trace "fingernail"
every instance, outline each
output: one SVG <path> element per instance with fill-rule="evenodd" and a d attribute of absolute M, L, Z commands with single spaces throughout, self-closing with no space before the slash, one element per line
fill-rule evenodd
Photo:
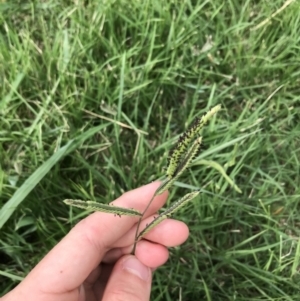
<path fill-rule="evenodd" d="M 149 268 L 144 265 L 135 257 L 129 257 L 123 264 L 123 269 L 125 269 L 129 272 L 137 276 L 143 280 L 146 281 L 148 280 L 150 272 Z"/>

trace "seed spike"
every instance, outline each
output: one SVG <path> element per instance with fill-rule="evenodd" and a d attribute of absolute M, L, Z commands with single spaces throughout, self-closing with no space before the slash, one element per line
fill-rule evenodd
<path fill-rule="evenodd" d="M 221 109 L 221 105 L 217 105 L 209 110 L 209 111 L 200 118 L 196 118 L 192 124 L 188 128 L 179 138 L 177 142 L 172 150 L 169 154 L 168 161 L 168 167 L 166 173 L 168 178 L 171 179 L 174 175 L 181 161 L 182 157 L 187 150 L 188 146 L 195 137 L 210 119 L 213 116 Z"/>
<path fill-rule="evenodd" d="M 202 139 L 202 137 L 200 137 L 196 140 L 195 140 L 191 147 L 188 151 L 184 156 L 182 160 L 178 165 L 176 169 L 172 178 L 171 179 L 167 178 L 159 187 L 156 191 L 154 195 L 158 195 L 162 193 L 172 186 L 173 184 L 180 176 L 186 169 L 197 154 L 199 151 L 201 145 Z"/>
<path fill-rule="evenodd" d="M 171 216 L 174 213 L 180 208 L 182 207 L 197 196 L 199 195 L 200 191 L 201 190 L 197 190 L 187 194 L 173 204 L 173 205 L 163 212 L 150 223 L 149 223 L 143 231 L 138 235 L 137 240 L 138 241 L 139 240 L 152 229 L 164 220 Z"/>
<path fill-rule="evenodd" d="M 109 213 L 120 216 L 122 215 L 135 216 L 142 216 L 142 214 L 138 211 L 134 209 L 132 209 L 120 207 L 104 204 L 98 202 L 90 201 L 75 200 L 71 199 L 67 199 L 63 201 L 63 202 L 68 205 L 88 210 L 94 211 L 98 211 L 106 213 Z"/>

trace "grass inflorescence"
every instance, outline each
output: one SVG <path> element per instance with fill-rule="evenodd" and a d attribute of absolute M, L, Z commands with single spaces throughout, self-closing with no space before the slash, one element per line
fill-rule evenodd
<path fill-rule="evenodd" d="M 155 272 L 151 300 L 235 300 L 246 301 L 269 300 L 299 300 L 299 227 L 300 223 L 299 204 L 300 188 L 299 159 L 300 137 L 299 114 L 299 56 L 300 34 L 299 3 L 295 1 L 220 1 L 51 1 L 1 1 L 0 66 L 1 87 L 0 111 L 0 295 L 4 294 L 22 280 L 33 267 L 71 228 L 70 221 L 75 222 L 87 215 L 83 210 L 69 210 L 61 200 L 68 199 L 92 200 L 107 205 L 122 193 L 160 177 L 164 180 L 167 153 L 186 129 L 212 107 L 220 103 L 223 109 L 202 130 L 203 139 L 200 150 L 184 173 L 172 183 L 167 209 L 187 192 L 201 189 L 201 202 L 195 201 L 177 211 L 175 216 L 189 225 L 191 236 L 182 247 L 171 249 L 169 262 Z"/>

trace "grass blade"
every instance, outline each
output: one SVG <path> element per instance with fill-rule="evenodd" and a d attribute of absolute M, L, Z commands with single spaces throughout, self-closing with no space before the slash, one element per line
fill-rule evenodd
<path fill-rule="evenodd" d="M 233 189 L 239 193 L 242 193 L 241 189 L 237 186 L 231 178 L 227 175 L 225 170 L 224 169 L 221 165 L 214 161 L 208 160 L 200 160 L 195 163 L 192 164 L 195 165 L 203 165 L 211 167 L 215 169 L 220 172 L 220 173 Z"/>
<path fill-rule="evenodd" d="M 97 132 L 101 130 L 107 126 L 107 124 L 103 124 L 96 127 L 92 128 L 78 136 L 78 137 L 70 141 L 64 146 L 57 151 L 34 172 L 16 191 L 13 195 L 4 205 L 0 210 L 0 229 L 1 229 L 14 212 L 18 206 L 43 178 L 56 163 L 65 155 L 73 150 L 85 140 Z"/>

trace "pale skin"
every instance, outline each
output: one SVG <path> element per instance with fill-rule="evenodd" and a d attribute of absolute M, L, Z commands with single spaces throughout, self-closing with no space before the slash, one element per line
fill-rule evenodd
<path fill-rule="evenodd" d="M 2 301 L 28 300 L 51 301 L 127 301 L 150 301 L 151 284 L 153 271 L 168 260 L 168 247 L 173 247 L 181 244 L 187 239 L 189 232 L 188 227 L 182 222 L 170 219 L 164 221 L 148 233 L 137 245 L 135 256 L 129 255 L 132 249 L 138 218 L 129 216 L 118 217 L 111 214 L 96 212 L 79 222 L 41 261 L 16 288 L 0 299 Z M 159 182 L 154 182 L 124 194 L 112 203 L 117 206 L 138 209 L 141 213 L 160 184 Z M 167 197 L 167 191 L 155 198 L 144 217 L 141 226 L 141 230 L 154 219 L 156 212 L 165 204 Z"/>

